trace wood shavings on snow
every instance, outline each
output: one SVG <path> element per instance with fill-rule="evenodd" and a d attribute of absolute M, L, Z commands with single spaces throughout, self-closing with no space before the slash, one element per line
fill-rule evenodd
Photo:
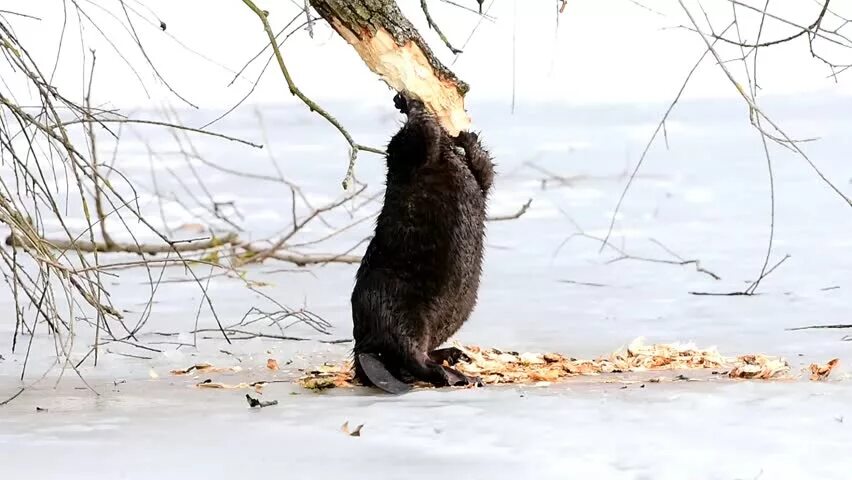
<path fill-rule="evenodd" d="M 352 365 L 351 360 L 337 364 L 327 362 L 318 368 L 308 372 L 298 380 L 302 387 L 313 390 L 322 390 L 330 388 L 345 388 L 354 386 L 353 382 Z"/>
<path fill-rule="evenodd" d="M 738 362 L 731 370 L 728 375 L 733 378 L 754 379 L 766 379 L 781 378 L 787 375 L 790 369 L 786 361 L 776 357 L 769 357 L 761 355 L 744 355 L 737 358 Z"/>
<path fill-rule="evenodd" d="M 183 369 L 175 369 L 170 371 L 171 374 L 176 375 L 185 375 L 194 371 L 198 373 L 211 373 L 234 372 L 238 372 L 242 370 L 241 366 L 225 367 L 215 367 L 209 363 L 199 363 Z"/>
<path fill-rule="evenodd" d="M 594 376 L 665 370 L 673 371 L 703 369 L 726 371 L 729 378 L 756 380 L 771 380 L 792 379 L 789 364 L 782 358 L 758 354 L 741 355 L 736 357 L 725 357 L 714 348 L 701 349 L 690 343 L 656 344 L 646 345 L 640 338 L 609 355 L 591 360 L 580 360 L 557 353 L 520 353 L 457 343 L 453 344 L 469 357 L 451 366 L 469 376 L 479 377 L 484 384 L 545 384 L 557 382 L 576 376 Z M 320 368 L 308 372 L 299 379 L 299 383 L 305 388 L 317 390 L 339 387 L 350 387 L 354 385 L 351 360 L 337 364 L 325 363 Z M 418 383 L 414 387 L 429 385 Z"/>
<path fill-rule="evenodd" d="M 839 364 L 839 358 L 834 358 L 828 362 L 824 365 L 820 365 L 815 363 L 810 365 L 809 369 L 811 373 L 810 380 L 815 381 L 821 381 L 826 380 L 834 368 Z"/>

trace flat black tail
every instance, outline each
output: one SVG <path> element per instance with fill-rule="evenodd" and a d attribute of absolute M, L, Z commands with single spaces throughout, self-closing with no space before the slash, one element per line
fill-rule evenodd
<path fill-rule="evenodd" d="M 387 369 L 380 359 L 374 355 L 369 353 L 361 353 L 357 355 L 356 360 L 359 364 L 360 368 L 373 385 L 386 392 L 395 395 L 400 395 L 408 392 L 412 389 L 411 385 L 403 382 L 394 377 Z"/>

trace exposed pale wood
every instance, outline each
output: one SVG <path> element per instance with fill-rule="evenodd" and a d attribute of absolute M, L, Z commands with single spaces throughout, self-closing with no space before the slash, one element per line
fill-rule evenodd
<path fill-rule="evenodd" d="M 444 128 L 452 135 L 470 128 L 471 120 L 464 107 L 464 97 L 469 87 L 439 61 L 413 26 L 401 13 L 393 0 L 311 0 L 311 4 L 339 35 L 353 47 L 368 67 L 395 91 L 405 90 L 422 100 L 428 109 L 437 117 Z"/>

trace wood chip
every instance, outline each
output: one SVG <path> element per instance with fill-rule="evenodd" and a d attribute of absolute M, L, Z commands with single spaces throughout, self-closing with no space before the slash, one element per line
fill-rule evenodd
<path fill-rule="evenodd" d="M 356 437 L 360 437 L 362 428 L 363 428 L 364 424 L 358 425 L 355 429 L 350 432 L 349 427 L 348 420 L 341 427 L 341 431 L 346 434 L 350 436 Z"/>
<path fill-rule="evenodd" d="M 737 357 L 738 362 L 734 366 L 727 375 L 732 378 L 751 379 L 778 379 L 784 377 L 789 372 L 790 368 L 788 363 L 781 358 L 762 355 L 745 355 Z"/>
<path fill-rule="evenodd" d="M 839 364 L 839 358 L 834 358 L 828 362 L 824 365 L 820 365 L 815 363 L 810 365 L 809 369 L 811 373 L 810 378 L 811 381 L 822 381 L 826 380 L 834 368 Z"/>

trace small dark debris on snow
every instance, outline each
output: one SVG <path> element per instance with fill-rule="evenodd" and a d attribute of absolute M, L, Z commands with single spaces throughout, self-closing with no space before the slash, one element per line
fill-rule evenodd
<path fill-rule="evenodd" d="M 36 406 L 36 411 L 39 412 L 47 412 L 48 410 L 48 409 Z"/>
<path fill-rule="evenodd" d="M 270 406 L 277 405 L 278 401 L 277 400 L 267 401 L 263 401 L 256 399 L 252 397 L 247 393 L 245 396 L 250 407 L 253 408 L 262 408 Z"/>
<path fill-rule="evenodd" d="M 229 351 L 225 350 L 218 350 L 222 353 L 230 356 L 234 358 L 239 362 L 241 363 L 242 362 L 241 358 L 237 357 L 236 355 Z"/>

